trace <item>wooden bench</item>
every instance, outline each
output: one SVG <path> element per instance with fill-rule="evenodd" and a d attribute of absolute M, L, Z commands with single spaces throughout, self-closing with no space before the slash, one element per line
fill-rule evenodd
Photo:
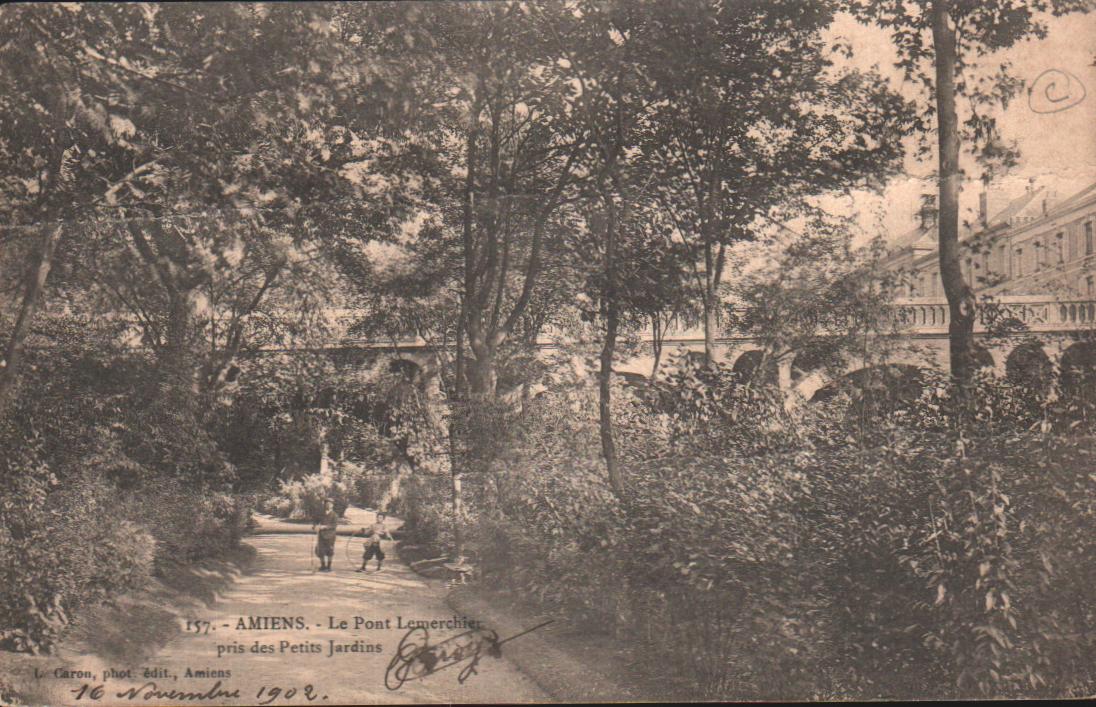
<path fill-rule="evenodd" d="M 438 566 L 449 561 L 449 557 L 440 557 L 438 558 L 426 559 L 414 561 L 408 564 L 415 572 L 422 572 L 423 570 Z"/>
<path fill-rule="evenodd" d="M 455 576 L 453 583 L 458 584 L 465 584 L 470 577 L 474 574 L 474 565 L 467 563 L 463 557 L 458 557 L 456 562 L 449 562 L 442 564 L 443 567 Z"/>

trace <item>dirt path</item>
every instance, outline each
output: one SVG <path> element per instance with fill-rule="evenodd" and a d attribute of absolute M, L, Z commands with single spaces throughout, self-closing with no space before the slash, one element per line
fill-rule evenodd
<path fill-rule="evenodd" d="M 385 542 L 386 562 L 379 574 L 372 560 L 367 574 L 354 571 L 361 558 L 361 538 L 350 542 L 353 565 L 347 564 L 347 538 L 338 538 L 333 573 L 313 572 L 311 533 L 253 535 L 248 541 L 258 553 L 252 570 L 226 591 L 213 608 L 192 619 L 209 622 L 209 633 L 185 632 L 185 627 L 155 655 L 133 668 L 132 679 L 108 680 L 99 701 L 83 700 L 76 704 L 262 704 L 272 697 L 274 687 L 282 691 L 269 704 L 370 704 L 400 702 L 465 703 L 547 701 L 548 696 L 504 658 L 483 657 L 476 673 L 461 684 L 458 680 L 459 667 L 445 669 L 392 691 L 385 687 L 386 668 L 408 628 L 397 626 L 410 620 L 449 620 L 455 613 L 444 603 L 445 587 L 422 579 L 399 561 L 392 543 Z M 126 690 L 154 681 L 158 689 L 205 693 L 219 681 L 221 690 L 238 691 L 238 696 L 196 700 L 169 696 L 147 700 L 140 693 L 131 700 Z M 248 628 L 259 617 L 287 617 L 291 628 Z M 440 628 L 428 631 L 431 645 L 463 631 Z M 371 652 L 331 653 L 332 641 Z M 382 628 L 354 627 L 354 616 L 378 623 Z M 70 690 L 81 681 L 50 680 L 56 687 Z M 187 671 L 226 671 L 187 678 Z M 270 646 L 271 652 L 253 652 L 254 646 Z M 305 693 L 307 684 L 312 686 L 312 701 Z M 285 699 L 291 688 L 297 693 Z"/>

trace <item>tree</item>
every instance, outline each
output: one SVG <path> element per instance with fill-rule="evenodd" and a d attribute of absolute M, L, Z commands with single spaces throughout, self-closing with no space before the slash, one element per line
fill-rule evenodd
<path fill-rule="evenodd" d="M 978 60 L 1028 39 L 1046 36 L 1046 13 L 1056 15 L 1092 9 L 1092 0 L 977 0 L 881 0 L 852 0 L 848 8 L 857 19 L 889 30 L 899 54 L 898 66 L 903 69 L 907 78 L 921 83 L 930 99 L 922 101 L 919 122 L 923 153 L 930 149 L 925 140 L 935 123 L 939 197 L 938 244 L 941 278 L 949 309 L 949 345 L 951 378 L 959 391 L 965 390 L 978 366 L 973 331 L 977 306 L 973 292 L 962 276 L 959 243 L 959 195 L 962 177 L 960 159 L 964 144 L 987 171 L 1016 163 L 1016 148 L 1003 142 L 993 116 L 986 111 L 997 105 L 1005 108 L 1024 86 L 1003 63 L 993 75 L 978 76 Z M 964 98 L 971 109 L 961 123 L 957 104 Z"/>
<path fill-rule="evenodd" d="M 347 61 L 350 44 L 331 42 L 342 11 L 321 7 L 259 6 L 54 5 L 4 8 L 0 17 L 3 94 L 0 110 L 6 128 L 0 147 L 7 171 L 0 183 L 0 204 L 12 233 L 43 233 L 43 247 L 25 249 L 35 259 L 17 320 L 29 323 L 39 305 L 54 256 L 86 254 L 86 242 L 73 249 L 66 244 L 93 224 L 111 226 L 98 241 L 129 250 L 143 277 L 163 289 L 165 362 L 181 363 L 201 290 L 211 284 L 196 262 L 225 255 L 208 249 L 219 242 L 233 252 L 237 240 L 211 235 L 249 220 L 259 234 L 264 226 L 309 228 L 318 221 L 355 221 L 354 200 L 335 212 L 322 203 L 335 195 L 353 196 L 345 168 L 369 149 L 352 128 L 366 125 L 371 132 L 396 107 L 381 69 L 369 60 Z M 277 264 L 269 261 L 257 291 L 265 294 L 280 276 Z M 9 390 L 18 375 L 17 356 L 0 373 L 0 389 Z M 14 326 L 7 349 L 16 352 L 27 327 Z M 230 367 L 222 359 L 206 372 L 216 380 Z"/>
<path fill-rule="evenodd" d="M 678 0 L 658 5 L 652 12 L 662 28 L 653 49 L 652 74 L 667 89 L 657 126 L 644 146 L 652 170 L 660 171 L 656 189 L 663 214 L 692 255 L 691 269 L 702 305 L 706 360 L 711 363 L 721 307 L 721 288 L 729 244 L 754 240 L 757 229 L 769 227 L 775 218 L 788 219 L 809 210 L 809 196 L 876 183 L 899 167 L 902 154 L 901 136 L 907 125 L 907 107 L 877 74 L 834 70 L 833 52 L 821 35 L 834 18 L 831 3 L 796 0 L 776 2 L 723 3 L 704 0 Z"/>
<path fill-rule="evenodd" d="M 412 63 L 416 68 L 410 87 L 420 110 L 412 127 L 396 141 L 421 156 L 415 176 L 423 188 L 410 218 L 394 232 L 392 263 L 375 253 L 350 248 L 340 256 L 348 273 L 356 273 L 358 294 L 368 310 L 360 328 L 394 337 L 415 334 L 427 341 L 441 364 L 449 407 L 449 434 L 455 520 L 460 525 L 460 475 L 481 466 L 468 452 L 480 435 L 493 435 L 493 428 L 475 429 L 498 404 L 500 368 L 523 357 L 551 316 L 550 302 L 567 301 L 556 293 L 564 278 L 543 289 L 544 273 L 556 270 L 555 256 L 564 233 L 563 207 L 573 198 L 585 137 L 566 116 L 566 89 L 546 67 L 551 63 L 543 37 L 530 28 L 524 3 L 422 5 L 406 30 L 414 47 L 396 47 L 390 59 Z"/>
<path fill-rule="evenodd" d="M 18 309 L 0 360 L 0 414 L 3 414 L 15 392 L 22 355 L 23 344 L 29 332 L 34 315 L 38 308 L 53 262 L 53 254 L 62 231 L 61 226 L 47 226 L 42 229 L 45 233 L 38 246 L 36 255 L 26 268 L 22 282 L 16 281 L 16 287 L 22 284 Z M 17 259 L 15 266 L 17 270 L 20 263 Z"/>
<path fill-rule="evenodd" d="M 570 87 L 569 105 L 589 136 L 588 173 L 583 185 L 585 215 L 583 229 L 590 237 L 586 260 L 596 268 L 593 282 L 596 288 L 599 318 L 605 328 L 599 358 L 599 434 L 610 487 L 619 498 L 625 495 L 625 486 L 617 457 L 611 414 L 612 366 L 622 320 L 627 314 L 622 275 L 628 255 L 637 253 L 626 240 L 644 230 L 634 212 L 645 190 L 644 175 L 638 174 L 635 148 L 643 131 L 651 129 L 648 121 L 660 87 L 649 76 L 645 62 L 658 30 L 647 5 L 612 4 L 582 2 L 562 7 L 552 4 L 553 14 L 538 11 L 537 18 L 542 32 L 554 39 L 555 60 L 551 68 L 562 84 Z"/>
<path fill-rule="evenodd" d="M 695 262 L 694 253 L 684 244 L 659 231 L 659 220 L 652 215 L 661 205 L 658 200 L 651 198 L 637 205 L 637 226 L 642 224 L 626 251 L 629 255 L 621 279 L 626 311 L 641 320 L 634 323 L 640 327 L 649 325 L 653 358 L 650 380 L 657 378 L 665 338 L 671 326 L 695 323 L 699 314 L 696 302 L 702 299 L 689 275 Z"/>
<path fill-rule="evenodd" d="M 898 139 L 905 114 L 903 102 L 877 76 L 855 73 L 833 75 L 820 34 L 833 18 L 829 5 L 797 2 L 728 4 L 703 0 L 681 0 L 677 2 L 628 5 L 575 4 L 563 31 L 554 32 L 561 55 L 557 70 L 575 89 L 574 108 L 586 122 L 593 146 L 587 192 L 600 201 L 602 316 L 605 326 L 601 371 L 603 445 L 611 480 L 615 475 L 609 404 L 612 355 L 626 300 L 621 279 L 625 237 L 646 241 L 643 231 L 686 246 L 691 256 L 678 262 L 691 270 L 703 313 L 707 359 L 712 357 L 727 243 L 750 238 L 759 218 L 803 212 L 809 195 L 851 186 L 894 169 L 902 153 Z M 648 223 L 641 224 L 636 215 L 645 210 Z M 641 206 L 653 197 L 659 208 Z"/>
<path fill-rule="evenodd" d="M 461 358 L 458 386 L 466 374 L 472 396 L 494 397 L 497 385 L 497 357 L 500 346 L 513 336 L 533 298 L 550 248 L 558 210 L 570 198 L 586 137 L 565 116 L 565 89 L 545 67 L 551 62 L 543 37 L 527 22 L 527 8 L 520 3 L 435 5 L 424 13 L 421 30 L 435 41 L 430 50 L 440 55 L 440 61 L 428 69 L 435 112 L 432 141 L 447 173 L 460 176 L 449 180 L 439 206 L 444 218 L 461 237 L 461 312 L 459 317 L 471 356 L 466 372 Z"/>
<path fill-rule="evenodd" d="M 781 227 L 765 245 L 772 255 L 746 272 L 737 273 L 730 283 L 731 301 L 730 322 L 735 331 L 758 342 L 762 353 L 754 372 L 769 376 L 774 369 L 791 376 L 806 376 L 816 372 L 837 378 L 845 373 L 849 360 L 859 360 L 865 367 L 886 356 L 893 320 L 889 306 L 896 286 L 878 264 L 883 254 L 880 241 L 859 249 L 852 248 L 849 225 L 835 218 L 818 218 L 807 222 L 802 234 Z M 778 382 L 787 386 L 794 381 L 786 379 Z"/>

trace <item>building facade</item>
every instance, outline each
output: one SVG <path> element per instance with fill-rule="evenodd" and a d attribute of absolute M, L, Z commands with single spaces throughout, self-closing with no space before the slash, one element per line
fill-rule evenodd
<path fill-rule="evenodd" d="M 1022 196 L 1012 198 L 992 211 L 989 191 L 981 193 L 978 222 L 963 228 L 960 235 L 962 256 L 961 267 L 965 277 L 978 296 L 1003 297 L 1019 295 L 1046 295 L 1062 300 L 1091 300 L 1096 297 L 1096 182 L 1065 199 L 1058 199 L 1053 191 L 1031 185 Z M 917 227 L 897 238 L 891 247 L 887 267 L 901 274 L 907 296 L 913 298 L 944 297 L 939 271 L 935 200 L 927 194 L 923 199 Z"/>

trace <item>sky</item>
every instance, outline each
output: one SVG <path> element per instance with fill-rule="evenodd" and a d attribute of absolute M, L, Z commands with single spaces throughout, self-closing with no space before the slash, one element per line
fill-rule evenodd
<path fill-rule="evenodd" d="M 1046 186 L 1064 199 L 1096 179 L 1096 43 L 1096 13 L 1047 19 L 1048 36 L 1041 40 L 1030 40 L 982 59 L 984 66 L 995 68 L 1003 61 L 1012 62 L 1012 73 L 1026 82 L 1025 93 L 1017 97 L 1006 109 L 994 112 L 1005 141 L 1016 140 L 1021 152 L 1020 164 L 1009 174 L 998 179 L 991 190 L 991 203 L 1021 194 L 1033 177 L 1037 186 Z M 893 238 L 913 228 L 921 194 L 935 192 L 935 182 L 929 179 L 935 168 L 935 153 L 928 162 L 917 162 L 911 144 L 905 167 L 906 175 L 893 180 L 881 197 L 866 193 L 831 201 L 836 212 L 855 213 L 864 232 L 859 240 L 866 240 L 882 231 Z M 893 66 L 896 54 L 886 30 L 862 25 L 849 16 L 839 16 L 830 33 L 851 42 L 854 52 L 853 65 L 860 69 L 875 66 L 905 97 L 922 97 L 921 88 L 905 81 L 901 72 Z M 965 185 L 961 198 L 961 219 L 974 220 L 981 188 L 977 167 L 968 159 L 963 165 L 973 179 Z M 1031 108 L 1059 107 L 1076 99 L 1049 104 L 1045 97 L 1047 89 L 1053 98 L 1062 98 L 1067 90 L 1075 97 L 1087 92 L 1087 96 L 1070 108 L 1051 113 L 1038 113 Z M 1054 87 L 1046 88 L 1050 78 L 1060 79 Z M 1073 79 L 1058 73 L 1039 76 L 1049 71 L 1070 73 Z M 1026 88 L 1035 84 L 1036 90 L 1029 98 Z"/>

